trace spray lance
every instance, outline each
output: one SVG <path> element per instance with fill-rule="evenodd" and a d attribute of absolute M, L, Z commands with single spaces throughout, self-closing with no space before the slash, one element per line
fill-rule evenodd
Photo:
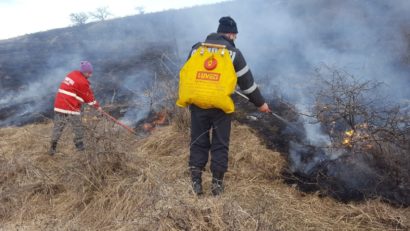
<path fill-rule="evenodd" d="M 124 128 L 129 132 L 135 135 L 137 135 L 135 131 L 131 128 L 122 123 L 113 117 L 103 110 L 102 109 L 98 109 L 98 111 L 102 113 L 102 115 Z M 270 114 L 284 123 L 288 126 L 295 130 L 300 132 L 300 129 L 296 127 L 288 121 L 274 112 L 271 111 Z M 240 92 L 235 90 L 235 93 L 242 97 L 248 101 L 249 101 L 249 98 L 247 96 Z"/>
<path fill-rule="evenodd" d="M 116 119 L 100 108 L 100 109 L 97 110 L 102 113 L 102 115 L 109 119 L 115 123 L 126 129 L 127 131 L 135 135 L 137 135 L 135 131 L 131 128 L 122 123 Z"/>
<path fill-rule="evenodd" d="M 279 115 L 272 111 L 271 110 L 270 114 L 273 115 L 273 116 L 281 121 L 289 127 L 298 132 L 301 132 L 300 128 L 295 127 L 295 126 L 285 119 Z M 249 97 L 248 97 L 242 93 L 236 90 L 235 89 L 235 93 L 242 97 L 248 101 L 249 101 Z"/>

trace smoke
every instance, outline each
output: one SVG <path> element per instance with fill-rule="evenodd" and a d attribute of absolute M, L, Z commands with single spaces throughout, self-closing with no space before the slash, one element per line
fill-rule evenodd
<path fill-rule="evenodd" d="M 60 79 L 54 77 L 57 76 L 65 76 L 61 69 L 54 69 L 48 74 L 51 76 L 46 76 L 35 81 L 29 82 L 15 90 L 11 91 L 6 91 L 3 98 L 0 101 L 0 112 L 2 119 L 0 122 L 0 126 L 15 125 L 19 125 L 37 120 L 45 119 L 52 109 L 53 99 L 49 96 L 56 93 Z"/>
<path fill-rule="evenodd" d="M 57 56 L 51 55 L 44 60 L 35 60 L 41 64 L 36 63 L 29 67 L 21 68 L 17 78 L 19 79 L 21 84 L 8 86 L 11 90 L 5 89 L 4 93 L 0 101 L 0 119 L 1 117 L 0 126 L 22 125 L 36 121 L 40 121 L 51 117 L 54 103 L 54 97 L 58 89 L 59 85 L 66 75 L 71 69 L 78 69 L 78 64 L 74 62 L 82 56 L 78 54 L 62 54 Z M 36 58 L 37 54 L 27 51 L 22 57 L 27 59 Z"/>
<path fill-rule="evenodd" d="M 363 81 L 370 80 L 384 83 L 384 88 L 379 89 L 378 94 L 399 104 L 407 102 L 410 96 L 408 89 L 410 82 L 409 74 L 410 66 L 406 58 L 409 50 L 410 16 L 408 11 L 410 3 L 405 0 L 390 2 L 380 0 L 372 1 L 368 0 L 360 1 L 355 0 L 337 1 L 315 0 L 302 1 L 292 0 L 287 1 L 279 0 L 258 0 L 254 1 L 238 0 L 231 3 L 225 3 L 217 7 L 204 7 L 173 15 L 172 18 L 177 26 L 176 31 L 179 51 L 181 57 L 186 57 L 192 45 L 199 41 L 203 41 L 208 33 L 215 32 L 218 25 L 218 19 L 222 16 L 230 15 L 236 20 L 239 32 L 236 44 L 243 53 L 253 73 L 256 80 L 265 96 L 276 95 L 295 105 L 300 112 L 309 113 L 310 108 L 313 104 L 314 97 L 313 92 L 317 88 L 313 80 L 315 76 L 315 69 L 323 65 L 329 66 L 341 69 Z M 320 128 L 306 121 L 305 126 L 308 133 L 308 143 L 318 145 L 329 142 L 327 137 L 320 133 Z"/>
<path fill-rule="evenodd" d="M 129 125 L 134 125 L 146 117 L 152 109 L 154 100 L 154 96 L 155 90 L 153 86 L 154 80 L 153 73 L 148 70 L 142 70 L 135 76 L 129 76 L 125 78 L 123 88 L 126 88 L 123 90 L 127 90 L 132 93 L 132 97 L 130 101 L 129 100 L 130 105 L 123 117 L 120 119 L 124 122 Z M 134 83 L 138 82 L 138 84 Z"/>
<path fill-rule="evenodd" d="M 315 87 L 312 80 L 315 68 L 323 64 L 340 68 L 362 79 L 375 80 L 386 83 L 383 94 L 391 97 L 397 102 L 408 102 L 410 92 L 406 89 L 409 85 L 409 65 L 405 60 L 409 47 L 409 2 L 405 0 L 390 2 L 380 0 L 372 1 L 368 0 L 360 1 L 355 0 L 337 1 L 315 0 L 302 1 L 288 0 L 238 0 L 214 5 L 142 15 L 92 23 L 83 26 L 56 30 L 36 34 L 17 40 L 16 50 L 10 50 L 11 59 L 2 59 L 1 68 L 13 63 L 19 72 L 11 77 L 23 83 L 24 90 L 2 94 L 0 109 L 32 100 L 34 105 L 25 110 L 30 113 L 39 113 L 50 110 L 51 106 L 35 105 L 44 98 L 52 99 L 58 84 L 67 72 L 76 69 L 80 60 L 89 60 L 94 64 L 95 72 L 91 81 L 100 87 L 96 88 L 97 98 L 104 103 L 109 103 L 114 87 L 118 95 L 127 95 L 135 101 L 141 101 L 140 96 L 136 96 L 127 89 L 141 90 L 139 74 L 148 71 L 151 77 L 161 68 L 158 63 L 162 54 L 166 53 L 175 58 L 174 62 L 182 66 L 192 45 L 199 41 L 203 41 L 208 34 L 217 30 L 219 17 L 229 15 L 237 21 L 239 33 L 236 44 L 242 51 L 253 73 L 256 80 L 265 96 L 277 95 L 296 106 L 299 111 L 308 112 L 313 100 L 312 91 Z M 328 139 L 321 134 L 318 127 L 307 122 L 308 143 L 318 145 L 328 143 Z M 146 113 L 130 116 L 132 109 L 128 114 L 127 120 L 137 120 Z M 21 72 L 29 67 L 37 72 Z M 143 78 L 143 82 L 153 81 L 153 78 Z M 11 123 L 2 121 L 0 127 Z M 9 49 L 9 44 L 4 43 L 4 49 Z M 8 119 L 17 122 L 18 117 Z M 21 84 L 13 89 L 21 88 Z"/>
<path fill-rule="evenodd" d="M 170 76 L 161 60 L 165 53 L 172 61 L 172 65 L 183 65 L 192 45 L 205 39 L 208 34 L 217 31 L 219 17 L 231 15 L 237 23 L 239 32 L 236 44 L 244 55 L 265 98 L 276 96 L 296 106 L 299 112 L 308 113 L 313 103 L 313 91 L 317 88 L 313 80 L 316 68 L 324 65 L 342 69 L 362 80 L 371 80 L 385 83 L 385 87 L 378 94 L 384 95 L 395 103 L 409 102 L 410 94 L 408 87 L 410 83 L 408 54 L 410 47 L 410 1 L 356 0 L 335 1 L 321 0 L 237 0 L 214 5 L 142 15 L 92 23 L 83 26 L 56 30 L 35 34 L 0 44 L 0 50 L 8 55 L 0 57 L 0 85 L 1 89 L 0 108 L 0 126 L 20 125 L 52 112 L 54 97 L 59 84 L 67 73 L 77 68 L 81 59 L 93 62 L 95 72 L 90 80 L 98 99 L 103 106 L 111 104 L 127 104 L 127 108 L 122 111 L 122 120 L 128 124 L 135 124 L 161 105 L 166 92 L 161 92 L 158 83 Z M 320 126 L 305 118 L 304 125 L 307 138 L 298 143 L 290 143 L 289 157 L 291 170 L 308 175 L 313 173 L 321 166 L 326 166 L 327 175 L 345 184 L 348 189 L 361 190 L 379 180 L 374 178 L 378 173 L 371 168 L 368 160 L 349 156 L 342 152 L 321 148 L 329 145 L 330 139 L 320 131 Z M 169 91 L 178 91 L 174 86 L 168 85 Z M 344 158 L 351 158 L 349 163 Z"/>
<path fill-rule="evenodd" d="M 276 1 L 273 14 L 258 14 L 258 23 L 263 22 L 270 25 L 261 27 L 252 25 L 253 30 L 261 28 L 252 38 L 254 43 L 265 50 L 258 58 L 253 44 L 253 49 L 244 46 L 244 51 L 253 50 L 253 52 L 245 52 L 252 55 L 249 61 L 255 63 L 255 73 L 262 76 L 267 74 L 272 79 L 271 84 L 279 84 L 291 100 L 299 100 L 295 97 L 311 98 L 306 90 L 301 94 L 294 91 L 294 86 L 298 86 L 298 90 L 310 89 L 309 83 L 314 69 L 323 63 L 330 66 L 335 66 L 343 69 L 355 76 L 365 79 L 376 80 L 387 84 L 389 95 L 397 98 L 397 92 L 400 92 L 399 99 L 408 98 L 410 93 L 404 89 L 410 81 L 404 70 L 409 70 L 408 66 L 404 65 L 402 60 L 407 51 L 408 41 L 403 30 L 407 25 L 409 17 L 405 9 L 409 5 L 407 1 L 398 1 L 386 3 L 385 1 L 359 1 L 351 0 L 339 2 L 335 1 L 311 0 L 313 1 Z M 249 9 L 255 12 L 268 12 L 254 9 Z"/>
<path fill-rule="evenodd" d="M 165 37 L 156 37 L 154 24 L 158 23 L 158 19 L 149 15 L 143 15 L 136 20 L 133 16 L 102 23 L 91 23 L 84 26 L 53 30 L 45 33 L 38 33 L 4 43 L 2 49 L 7 52 L 8 57 L 2 56 L 0 60 L 0 82 L 1 86 L 0 111 L 0 126 L 21 125 L 52 116 L 54 98 L 60 83 L 68 73 L 79 68 L 80 61 L 88 60 L 94 65 L 94 74 L 89 80 L 98 100 L 104 106 L 112 103 L 113 90 L 116 96 L 116 103 L 120 104 L 129 100 L 131 104 L 141 99 L 136 96 L 129 89 L 140 91 L 141 84 L 149 85 L 149 80 L 157 70 L 159 59 L 163 53 L 168 53 L 171 42 Z M 135 123 L 145 113 L 130 119 Z M 145 78 L 139 78 L 145 74 L 146 70 L 150 70 L 150 74 Z M 149 110 L 146 108 L 138 108 L 142 111 Z"/>
<path fill-rule="evenodd" d="M 266 91 L 273 85 L 280 85 L 284 92 L 290 98 L 295 97 L 294 86 L 299 86 L 303 83 L 302 87 L 306 88 L 314 68 L 323 63 L 345 69 L 350 73 L 361 78 L 379 80 L 388 84 L 391 92 L 398 88 L 403 90 L 409 80 L 407 74 L 409 65 L 404 65 L 403 59 L 408 51 L 408 39 L 406 35 L 408 28 L 409 15 L 407 11 L 409 3 L 403 0 L 394 2 L 376 1 L 362 1 L 350 0 L 341 2 L 335 1 L 314 0 L 304 1 L 236 1 L 231 4 L 225 4 L 219 8 L 210 10 L 206 8 L 191 11 L 193 15 L 184 14 L 186 20 L 177 27 L 178 34 L 189 34 L 183 40 L 190 41 L 185 44 L 183 54 L 187 53 L 191 44 L 204 39 L 207 34 L 216 30 L 220 16 L 230 15 L 237 21 L 239 33 L 236 44 L 243 52 L 257 78 L 267 76 L 272 80 L 261 87 Z M 408 97 L 408 91 L 402 91 L 402 97 Z M 191 29 L 187 33 L 186 28 Z"/>
<path fill-rule="evenodd" d="M 296 106 L 298 111 L 308 114 L 314 102 L 314 92 L 317 88 L 314 81 L 315 69 L 323 65 L 329 66 L 344 70 L 362 81 L 376 81 L 386 84 L 376 93 L 395 104 L 402 104 L 408 100 L 410 96 L 408 89 L 410 65 L 405 59 L 409 50 L 410 16 L 409 11 L 410 3 L 404 0 L 391 2 L 366 0 L 328 1 L 323 0 L 295 1 L 281 1 L 239 1 L 223 10 L 211 12 L 209 18 L 216 19 L 224 15 L 230 15 L 237 21 L 239 33 L 236 45 L 241 49 L 265 96 L 275 95 Z M 324 186 L 331 188 L 337 196 L 348 198 L 357 195 L 375 195 L 379 189 L 375 185 L 386 185 L 381 173 L 374 167 L 374 159 L 361 158 L 366 154 L 353 154 L 346 151 L 328 149 L 330 138 L 321 132 L 320 125 L 306 118 L 303 123 L 307 137 L 299 143 L 291 142 L 289 146 L 289 158 L 290 170 L 306 176 L 327 176 L 318 184 L 331 184 Z M 208 27 L 195 20 L 196 26 L 209 29 Z M 217 24 L 215 19 L 211 31 L 215 31 Z M 380 190 L 384 193 L 389 190 Z M 204 38 L 206 33 L 202 32 Z"/>

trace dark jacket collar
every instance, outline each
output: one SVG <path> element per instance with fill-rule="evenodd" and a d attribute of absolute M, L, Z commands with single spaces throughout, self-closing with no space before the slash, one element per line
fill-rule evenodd
<path fill-rule="evenodd" d="M 225 36 L 226 35 L 216 33 L 212 33 L 207 36 L 206 41 L 208 43 L 215 43 L 224 45 L 231 46 L 235 47 L 234 41 L 231 40 Z"/>

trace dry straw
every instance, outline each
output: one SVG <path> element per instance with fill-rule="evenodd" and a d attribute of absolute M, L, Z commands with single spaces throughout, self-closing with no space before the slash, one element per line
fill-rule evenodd
<path fill-rule="evenodd" d="M 345 204 L 313 194 L 305 194 L 290 186 L 283 183 L 280 174 L 285 162 L 284 158 L 278 153 L 266 149 L 250 128 L 234 123 L 232 131 L 229 170 L 226 176 L 226 192 L 220 197 L 212 197 L 210 191 L 211 176 L 208 169 L 204 174 L 204 188 L 206 192 L 204 197 L 198 198 L 191 191 L 187 165 L 189 141 L 188 121 L 183 120 L 164 127 L 157 127 L 149 136 L 141 137 L 131 136 L 108 121 L 91 117 L 86 119 L 86 151 L 82 153 L 76 152 L 72 141 L 72 133 L 66 130 L 58 147 L 58 153 L 53 157 L 46 155 L 50 141 L 51 123 L 31 125 L 18 128 L 4 128 L 0 130 L 0 230 L 410 230 L 410 208 L 396 208 L 376 200 Z M 189 119 L 185 111 L 181 111 L 182 115 Z"/>

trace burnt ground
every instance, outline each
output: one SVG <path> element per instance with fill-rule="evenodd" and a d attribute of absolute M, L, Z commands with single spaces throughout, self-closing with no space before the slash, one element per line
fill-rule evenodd
<path fill-rule="evenodd" d="M 140 85 L 140 81 L 146 77 L 152 78 L 154 74 L 160 78 L 168 79 L 170 75 L 162 63 L 163 53 L 174 56 L 175 60 L 181 60 L 178 54 L 178 40 L 184 37 L 183 33 L 178 34 L 173 26 L 166 24 L 162 32 L 165 36 L 159 36 L 149 29 L 164 23 L 154 14 L 109 21 L 107 24 L 92 23 L 83 27 L 74 27 L 30 35 L 4 42 L 0 45 L 0 98 L 4 97 L 3 92 L 21 94 L 31 82 L 40 80 L 52 70 L 62 68 L 63 74 L 51 77 L 61 79 L 78 58 L 92 60 L 95 66 L 97 78 L 92 81 L 98 100 L 107 107 L 107 111 L 117 118 L 123 116 L 129 107 L 129 101 L 139 101 L 141 92 L 135 93 L 121 87 L 128 84 Z M 286 104 L 281 103 L 280 100 L 272 100 L 271 105 L 275 112 L 293 124 L 287 124 L 271 115 L 265 115 L 255 112 L 253 105 L 238 99 L 238 111 L 235 115 L 236 120 L 253 128 L 255 133 L 260 137 L 268 148 L 280 151 L 289 161 L 289 166 L 283 169 L 283 180 L 289 184 L 297 185 L 300 190 L 308 192 L 318 192 L 324 196 L 329 195 L 342 201 L 361 200 L 365 198 L 380 197 L 393 204 L 409 206 L 410 191 L 408 185 L 388 174 L 385 162 L 372 157 L 372 153 L 350 155 L 348 151 L 337 159 L 322 159 L 326 150 L 304 143 L 306 135 L 299 120 L 299 116 Z M 43 120 L 52 117 L 52 100 L 56 88 L 47 95 L 37 98 L 29 97 L 19 103 L 0 104 L 0 122 L 8 122 L 3 125 L 22 125 Z M 293 153 L 300 158 L 302 165 L 295 167 L 289 153 Z M 151 123 L 149 115 L 137 123 L 137 129 L 147 122 Z M 44 101 L 33 109 L 34 102 L 40 101 Z M 131 82 L 124 84 L 126 77 L 131 77 Z M 145 89 L 155 89 L 150 82 Z M 174 18 L 175 14 L 171 14 L 164 19 Z M 404 61 L 408 64 L 410 58 L 404 57 Z M 43 87 L 37 91 L 47 90 Z M 357 179 L 354 183 L 351 179 Z M 118 106 L 109 107 L 114 104 Z"/>
<path fill-rule="evenodd" d="M 274 112 L 289 122 L 288 124 L 272 115 L 259 113 L 252 104 L 242 99 L 237 99 L 237 111 L 234 116 L 236 120 L 251 127 L 257 136 L 262 139 L 267 148 L 278 151 L 288 160 L 287 165 L 282 171 L 283 181 L 290 185 L 295 185 L 302 191 L 308 193 L 317 193 L 321 196 L 329 196 L 342 202 L 357 201 L 361 201 L 371 198 L 379 198 L 393 205 L 406 207 L 410 205 L 410 187 L 407 187 L 405 182 L 399 181 L 387 171 L 388 167 L 386 163 L 380 162 L 373 153 L 350 153 L 349 150 L 343 150 L 343 154 L 335 158 L 330 158 L 326 156 L 327 149 L 323 147 L 318 147 L 306 143 L 306 135 L 298 114 L 287 103 L 281 103 L 280 99 L 272 100 L 269 104 Z M 299 158 L 295 164 L 295 157 Z"/>

